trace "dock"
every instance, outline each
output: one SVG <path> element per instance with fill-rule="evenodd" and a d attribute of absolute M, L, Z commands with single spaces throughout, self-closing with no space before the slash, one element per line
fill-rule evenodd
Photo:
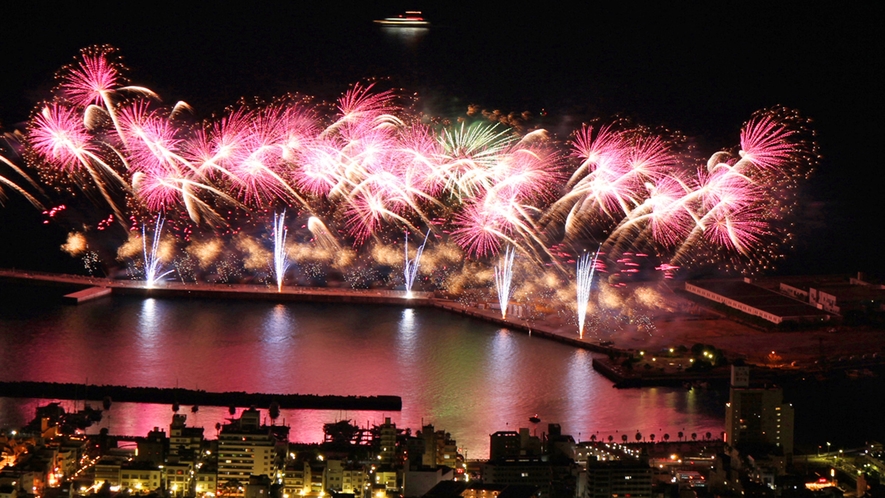
<path fill-rule="evenodd" d="M 112 291 L 111 287 L 90 287 L 63 296 L 66 301 L 71 302 L 75 304 L 79 304 L 84 302 L 111 295 Z"/>

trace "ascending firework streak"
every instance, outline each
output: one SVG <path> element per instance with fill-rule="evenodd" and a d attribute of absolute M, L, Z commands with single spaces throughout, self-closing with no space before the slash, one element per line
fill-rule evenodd
<path fill-rule="evenodd" d="M 289 265 L 286 247 L 287 229 L 285 225 L 285 210 L 280 214 L 274 214 L 274 271 L 277 283 L 278 291 L 281 291 L 284 277 Z"/>
<path fill-rule="evenodd" d="M 416 277 L 420 259 L 429 236 L 429 229 L 423 242 L 417 251 L 414 259 L 409 259 L 408 246 L 408 232 L 406 232 L 405 239 L 405 252 L 404 273 L 405 285 L 407 293 L 407 297 L 411 297 L 411 292 L 414 281 Z"/>
<path fill-rule="evenodd" d="M 494 268 L 496 287 L 500 306 L 502 314 L 502 318 L 506 318 L 507 310 L 512 292 L 511 286 L 512 276 L 512 269 L 515 253 L 512 247 L 508 247 L 506 251 L 503 260 Z"/>
<path fill-rule="evenodd" d="M 587 309 L 589 302 L 589 297 L 596 265 L 598 255 L 598 251 L 591 260 L 589 254 L 585 254 L 580 257 L 577 262 L 577 309 L 579 329 L 579 336 L 582 340 L 584 329 Z"/>
<path fill-rule="evenodd" d="M 164 221 L 163 216 L 158 216 L 151 246 L 150 251 L 148 250 L 145 226 L 142 226 L 143 251 L 146 283 L 148 287 L 154 287 L 159 280 L 172 272 L 172 270 L 164 272 L 160 263 L 160 259 L 158 254 Z"/>

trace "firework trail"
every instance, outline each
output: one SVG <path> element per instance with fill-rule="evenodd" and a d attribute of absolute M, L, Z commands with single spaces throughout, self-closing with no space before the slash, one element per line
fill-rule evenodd
<path fill-rule="evenodd" d="M 511 286 L 512 280 L 512 269 L 515 253 L 512 247 L 508 247 L 506 250 L 502 259 L 494 270 L 496 288 L 500 307 L 502 314 L 502 318 L 506 318 L 507 310 L 513 290 Z"/>
<path fill-rule="evenodd" d="M 274 237 L 274 258 L 273 265 L 275 277 L 277 284 L 278 291 L 281 291 L 285 274 L 289 266 L 288 256 L 286 247 L 287 229 L 285 225 L 285 210 L 280 214 L 274 213 L 273 235 Z"/>
<path fill-rule="evenodd" d="M 164 277 L 172 272 L 173 270 L 163 271 L 159 254 L 160 242 L 164 224 L 164 220 L 162 216 L 158 216 L 155 227 L 151 246 L 149 251 L 147 241 L 145 225 L 142 225 L 142 240 L 146 283 L 148 287 L 155 287 L 158 282 Z"/>
<path fill-rule="evenodd" d="M 0 163 L 9 168 L 39 192 L 42 193 L 42 191 L 37 183 L 24 172 L 11 158 L 18 156 L 18 151 L 20 148 L 20 140 L 16 133 L 3 133 L 0 137 Z M 5 193 L 2 186 L 4 186 L 17 192 L 36 208 L 40 209 L 44 209 L 43 204 L 26 190 L 14 181 L 1 174 L 0 175 L 0 206 L 5 200 Z M 10 157 L 3 155 L 7 153 Z"/>
<path fill-rule="evenodd" d="M 579 337 L 583 339 L 584 328 L 592 283 L 599 252 L 597 251 L 591 260 L 589 254 L 585 254 L 580 257 L 577 262 L 577 315 L 579 327 Z"/>
<path fill-rule="evenodd" d="M 417 273 L 421 257 L 428 239 L 430 231 L 429 229 L 426 234 L 423 242 L 416 251 L 416 255 L 414 259 L 409 259 L 408 246 L 408 232 L 406 232 L 405 239 L 405 248 L 404 275 L 405 285 L 408 297 L 411 297 L 411 292 Z"/>

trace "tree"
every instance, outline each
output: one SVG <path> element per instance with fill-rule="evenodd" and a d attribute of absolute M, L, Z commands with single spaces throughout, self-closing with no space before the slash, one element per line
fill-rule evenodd
<path fill-rule="evenodd" d="M 643 437 L 641 433 L 642 432 L 637 432 L 635 436 L 635 438 L 637 442 L 641 441 Z"/>
<path fill-rule="evenodd" d="M 692 433 L 691 435 L 691 439 L 694 441 L 698 440 L 697 439 L 697 435 L 696 433 Z"/>
<path fill-rule="evenodd" d="M 667 433 L 666 432 L 663 436 L 664 441 L 667 442 L 669 441 L 670 437 L 671 436 Z"/>
<path fill-rule="evenodd" d="M 706 432 L 705 435 L 705 440 L 709 441 L 710 440 L 712 439 L 712 435 L 711 432 Z"/>
<path fill-rule="evenodd" d="M 177 414 L 180 409 L 180 406 L 178 402 L 177 401 L 172 403 L 172 411 Z"/>
<path fill-rule="evenodd" d="M 649 438 L 652 443 L 654 443 L 656 435 L 653 433 L 649 435 Z"/>
<path fill-rule="evenodd" d="M 102 404 L 103 408 L 105 411 L 109 412 L 110 409 L 112 404 L 112 400 L 110 396 L 105 396 L 103 399 Z M 108 412 L 107 418 L 107 425 L 109 429 L 110 423 L 110 415 Z"/>
<path fill-rule="evenodd" d="M 280 404 L 276 401 L 272 401 L 269 406 L 268 413 L 271 419 L 273 425 L 275 424 L 275 420 L 280 416 Z"/>
<path fill-rule="evenodd" d="M 628 436 L 625 434 L 622 435 L 622 440 L 624 444 L 626 444 L 628 440 Z"/>
<path fill-rule="evenodd" d="M 609 435 L 608 438 L 607 437 L 609 443 L 612 443 L 614 439 L 615 438 L 611 435 Z"/>
<path fill-rule="evenodd" d="M 359 429 L 356 425 L 352 424 L 350 420 L 342 420 L 337 422 L 324 424 L 323 430 L 325 435 L 324 441 L 340 445 L 345 445 L 354 444 L 355 440 L 355 436 L 359 433 Z"/>
<path fill-rule="evenodd" d="M 680 441 L 682 441 L 684 437 L 684 433 L 681 431 L 678 432 L 678 437 Z"/>
<path fill-rule="evenodd" d="M 590 438 L 591 442 L 595 442 L 597 438 L 595 434 L 591 434 Z"/>
<path fill-rule="evenodd" d="M 229 413 L 232 417 L 233 416 L 236 414 L 236 407 L 232 405 L 232 406 L 229 407 Z"/>

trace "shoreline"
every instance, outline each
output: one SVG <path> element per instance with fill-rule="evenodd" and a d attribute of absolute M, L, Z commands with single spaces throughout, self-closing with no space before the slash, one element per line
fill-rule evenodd
<path fill-rule="evenodd" d="M 618 360 L 648 351 L 653 354 L 654 346 L 650 344 L 635 348 L 597 342 L 598 338 L 578 338 L 574 324 L 558 324 L 549 319 L 529 320 L 511 316 L 504 319 L 499 310 L 468 305 L 451 300 L 437 297 L 432 292 L 414 292 L 409 295 L 404 291 L 376 289 L 357 290 L 332 287 L 284 287 L 281 291 L 265 285 L 229 284 L 205 284 L 166 282 L 161 286 L 149 288 L 140 281 L 129 281 L 61 274 L 0 269 L 0 280 L 26 281 L 44 285 L 72 285 L 95 290 L 96 295 L 119 294 L 152 297 L 187 297 L 266 300 L 431 307 L 480 320 L 513 330 L 608 356 L 593 359 L 593 368 L 620 388 L 659 386 L 687 386 L 703 384 L 727 385 L 730 375 L 728 367 L 718 367 L 698 372 L 668 368 L 624 369 L 617 364 Z M 769 383 L 811 376 L 822 378 L 835 372 L 847 375 L 880 375 L 885 363 L 881 357 L 871 360 L 829 360 L 822 355 L 819 360 L 812 363 L 809 353 L 799 351 L 801 362 L 773 364 L 751 360 L 746 353 L 727 346 L 718 346 L 731 360 L 740 359 L 752 369 L 751 377 L 756 381 Z M 725 338 L 748 338 L 744 325 L 719 317 L 714 327 L 699 317 L 672 314 L 659 317 L 660 327 L 671 329 L 676 322 L 684 329 L 694 328 L 703 337 L 692 337 L 691 341 L 715 344 Z M 764 342 L 781 341 L 777 349 L 782 350 L 805 333 L 812 335 L 822 344 L 821 331 L 780 333 L 755 330 L 753 339 Z M 729 329 L 724 332 L 710 333 L 716 327 Z M 745 350 L 753 351 L 754 345 L 745 343 Z M 762 350 L 775 349 L 767 343 Z M 675 337 L 670 344 L 680 344 Z"/>

